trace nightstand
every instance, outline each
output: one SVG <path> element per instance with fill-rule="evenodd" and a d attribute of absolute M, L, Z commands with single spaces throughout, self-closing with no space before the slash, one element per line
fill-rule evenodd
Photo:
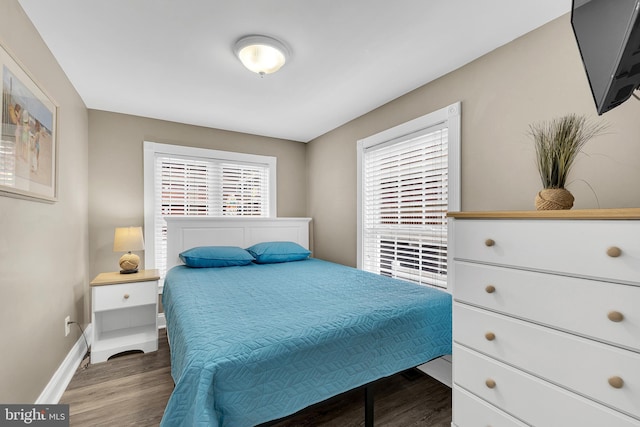
<path fill-rule="evenodd" d="M 91 363 L 103 362 L 113 355 L 126 351 L 139 350 L 146 352 L 156 351 L 158 347 L 158 331 L 157 324 L 158 284 L 159 276 L 157 270 L 142 270 L 131 274 L 121 274 L 117 272 L 102 273 L 90 282 L 92 294 L 92 311 L 93 339 L 91 353 Z"/>

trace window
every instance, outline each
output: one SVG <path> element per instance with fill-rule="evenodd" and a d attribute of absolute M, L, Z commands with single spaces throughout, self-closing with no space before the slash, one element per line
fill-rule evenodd
<path fill-rule="evenodd" d="M 275 183 L 276 161 L 275 157 L 262 156 L 145 142 L 144 147 L 145 205 L 145 265 L 149 268 L 157 268 L 163 277 L 166 269 L 166 222 L 163 217 L 174 215 L 185 216 L 276 216 L 275 201 Z"/>
<path fill-rule="evenodd" d="M 458 103 L 359 141 L 358 150 L 358 267 L 379 274 L 434 286 L 447 287 L 447 210 L 459 210 L 459 140 L 460 104 Z"/>

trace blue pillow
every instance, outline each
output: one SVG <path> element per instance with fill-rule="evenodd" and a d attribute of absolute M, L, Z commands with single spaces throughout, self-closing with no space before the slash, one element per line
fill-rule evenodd
<path fill-rule="evenodd" d="M 258 243 L 246 249 L 255 258 L 255 262 L 263 264 L 271 263 L 275 263 L 304 260 L 310 256 L 311 252 L 296 243 L 287 241 L 276 241 L 272 242 L 268 242 Z"/>
<path fill-rule="evenodd" d="M 216 267 L 238 266 L 250 264 L 255 259 L 250 253 L 239 247 L 231 246 L 202 246 L 189 249 L 179 254 L 180 259 L 189 267 L 203 268 Z"/>

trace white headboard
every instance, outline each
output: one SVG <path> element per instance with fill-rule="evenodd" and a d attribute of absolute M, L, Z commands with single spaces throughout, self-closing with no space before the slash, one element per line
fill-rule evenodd
<path fill-rule="evenodd" d="M 294 241 L 309 250 L 309 224 L 312 218 L 276 218 L 234 217 L 220 218 L 189 216 L 171 216 L 165 218 L 167 225 L 167 269 L 180 264 L 179 253 L 187 249 L 198 246 L 238 246 L 242 248 L 246 248 L 256 243 L 268 241 Z"/>

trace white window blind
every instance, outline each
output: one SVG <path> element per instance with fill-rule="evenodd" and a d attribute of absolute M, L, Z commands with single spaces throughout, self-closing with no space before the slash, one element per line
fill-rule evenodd
<path fill-rule="evenodd" d="M 380 274 L 404 279 L 424 284 L 446 287 L 447 253 L 448 165 L 448 129 L 443 124 L 413 134 L 391 142 L 370 147 L 364 151 L 363 174 L 363 231 L 364 269 Z"/>
<path fill-rule="evenodd" d="M 428 114 L 380 132 L 358 141 L 358 173 L 357 262 L 358 268 L 393 277 L 432 286 L 447 287 L 447 264 L 452 242 L 448 242 L 448 223 L 446 215 L 448 211 L 460 210 L 460 130 L 461 104 L 457 102 Z"/>
<path fill-rule="evenodd" d="M 166 271 L 167 227 L 164 216 L 262 216 L 267 217 L 272 215 L 272 185 L 271 180 L 274 175 L 275 162 L 259 163 L 230 159 L 243 156 L 236 153 L 214 152 L 225 158 L 189 156 L 165 151 L 172 151 L 163 147 L 163 150 L 149 149 L 150 157 L 148 166 L 152 166 L 152 186 L 146 187 L 145 192 L 150 191 L 151 195 L 145 194 L 145 198 L 150 200 L 151 213 L 147 212 L 145 216 L 153 221 L 145 220 L 145 228 L 152 227 L 152 236 L 147 231 L 145 240 L 153 239 L 152 247 L 147 246 L 147 251 L 153 250 L 153 264 L 163 277 Z M 189 147 L 176 148 L 180 153 L 189 151 Z M 192 149 L 196 153 L 204 150 Z M 150 264 L 148 256 L 145 263 Z M 149 147 L 154 147 L 152 142 Z"/>
<path fill-rule="evenodd" d="M 267 167 L 246 165 L 229 163 L 221 163 L 221 181 L 219 186 L 222 188 L 222 209 L 220 214 L 224 216 L 230 215 L 253 216 L 268 216 L 269 212 L 269 199 L 268 195 L 269 183 L 269 171 Z"/>

